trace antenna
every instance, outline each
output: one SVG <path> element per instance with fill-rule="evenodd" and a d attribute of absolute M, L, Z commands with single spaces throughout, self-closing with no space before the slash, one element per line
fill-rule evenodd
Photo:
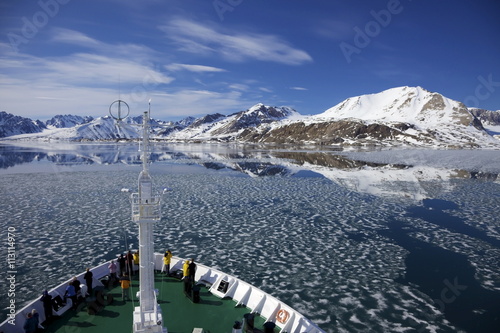
<path fill-rule="evenodd" d="M 114 119 L 119 123 L 124 119 L 127 118 L 130 112 L 130 108 L 128 104 L 124 101 L 119 99 L 110 104 L 109 111 L 110 116 Z M 122 109 L 123 106 L 123 111 Z"/>

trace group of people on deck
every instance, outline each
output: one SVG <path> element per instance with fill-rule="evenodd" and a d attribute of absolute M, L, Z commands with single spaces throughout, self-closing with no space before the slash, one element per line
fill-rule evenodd
<path fill-rule="evenodd" d="M 194 258 L 190 260 L 186 260 L 184 261 L 182 271 L 183 275 L 182 279 L 184 282 L 184 291 L 188 297 L 191 297 L 192 290 L 195 283 L 196 265 L 194 262 Z"/>
<path fill-rule="evenodd" d="M 139 268 L 139 251 L 136 251 L 133 253 L 129 250 L 125 255 L 121 254 L 117 260 L 118 262 L 118 266 L 116 265 L 114 260 L 109 264 L 110 278 L 107 285 L 112 286 L 119 283 L 122 289 L 122 300 L 130 300 L 130 290 L 131 282 L 130 278 L 138 272 Z M 119 267 L 120 276 L 117 276 L 117 271 Z"/>
<path fill-rule="evenodd" d="M 53 310 L 57 310 L 65 305 L 68 298 L 72 300 L 72 309 L 76 310 L 79 303 L 87 297 L 93 295 L 94 286 L 93 283 L 94 275 L 88 267 L 83 277 L 85 284 L 75 277 L 67 284 L 63 297 L 59 296 L 54 297 L 45 290 L 40 300 L 42 302 L 45 315 L 45 320 L 49 322 L 54 318 Z M 139 251 L 133 252 L 129 251 L 125 254 L 120 254 L 117 260 L 112 260 L 108 266 L 109 273 L 108 286 L 110 287 L 120 283 L 122 291 L 122 300 L 130 299 L 131 277 L 135 275 L 139 269 Z M 184 261 L 182 268 L 182 275 L 186 288 L 191 289 L 195 281 L 196 265 L 193 259 Z M 24 327 L 25 333 L 33 333 L 40 329 L 39 315 L 34 308 L 32 312 L 28 313 Z M 173 276 L 171 269 L 172 252 L 167 248 L 162 259 L 162 266 L 161 273 L 169 276 Z"/>
<path fill-rule="evenodd" d="M 182 280 L 189 279 L 193 284 L 195 280 L 196 266 L 196 265 L 193 258 L 190 260 L 185 260 L 183 264 L 182 271 L 183 275 Z M 168 275 L 166 276 L 171 276 L 170 268 L 172 256 L 172 252 L 168 249 L 167 249 L 164 254 L 163 259 L 163 263 L 161 271 L 161 273 Z"/>
<path fill-rule="evenodd" d="M 78 303 L 87 297 L 92 294 L 93 284 L 93 274 L 88 267 L 83 277 L 86 283 L 85 285 L 79 281 L 77 277 L 75 277 L 67 284 L 63 297 L 59 296 L 52 296 L 47 290 L 43 291 L 41 298 L 39 299 L 43 305 L 45 320 L 44 324 L 50 323 L 54 317 L 53 310 L 57 311 L 66 305 L 68 297 L 71 300 L 72 310 L 76 310 Z M 33 308 L 32 311 L 26 314 L 26 320 L 23 326 L 25 333 L 34 333 L 45 328 L 41 325 L 39 313 Z"/>

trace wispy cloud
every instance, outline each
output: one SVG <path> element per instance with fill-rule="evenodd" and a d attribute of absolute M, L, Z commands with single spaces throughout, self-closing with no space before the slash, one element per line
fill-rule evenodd
<path fill-rule="evenodd" d="M 105 105 L 113 98 L 117 97 L 120 87 L 124 95 L 128 93 L 133 100 L 139 102 L 145 94 L 172 82 L 174 78 L 154 62 L 155 52 L 148 48 L 137 44 L 107 44 L 77 31 L 66 29 L 51 29 L 52 35 L 46 44 L 54 47 L 59 43 L 81 46 L 78 53 L 73 53 L 76 48 L 64 47 L 65 52 L 56 56 L 36 56 L 20 52 L 16 53 L 6 52 L 0 55 L 0 70 L 1 74 L 0 87 L 2 94 L 2 109 L 20 115 L 35 115 L 43 119 L 59 113 L 70 113 L 100 115 L 105 114 Z M 131 57 L 130 51 L 138 56 Z M 1 44 L 0 49 L 5 50 Z"/>
<path fill-rule="evenodd" d="M 51 31 L 51 43 L 61 43 L 79 46 L 88 49 L 94 53 L 104 55 L 110 57 L 117 57 L 125 59 L 135 59 L 135 61 L 141 61 L 148 60 L 153 57 L 159 56 L 158 52 L 142 44 L 126 43 L 105 43 L 91 37 L 78 31 L 64 28 L 53 28 Z"/>
<path fill-rule="evenodd" d="M 203 65 L 175 62 L 165 65 L 166 60 L 160 51 L 140 44 L 107 43 L 98 38 L 70 29 L 52 28 L 50 37 L 46 43 L 47 47 L 55 47 L 62 51 L 55 56 L 40 56 L 21 52 L 15 53 L 10 52 L 8 47 L 0 42 L 0 50 L 5 50 L 0 55 L 0 89 L 2 93 L 2 110 L 16 114 L 42 119 L 50 118 L 56 114 L 67 113 L 84 115 L 101 116 L 105 115 L 110 102 L 119 97 L 127 101 L 133 110 L 142 109 L 149 97 L 154 96 L 155 105 L 157 112 L 156 117 L 164 119 L 214 113 L 230 113 L 247 108 L 255 103 L 259 97 L 257 92 L 272 92 L 267 88 L 261 88 L 263 83 L 249 80 L 236 80 L 236 82 L 210 82 L 204 85 L 205 90 L 194 89 L 183 84 L 190 81 L 184 79 L 189 75 L 221 73 L 228 72 L 223 68 Z M 200 33 L 205 35 L 214 54 L 220 54 L 218 48 L 225 39 L 231 42 L 222 52 L 235 53 L 240 60 L 258 59 L 294 64 L 311 59 L 306 54 L 289 46 L 277 37 L 258 35 L 247 35 L 242 37 L 225 35 L 197 24 Z M 276 44 L 271 46 L 261 45 L 257 54 L 245 55 L 245 50 L 263 39 Z M 244 49 L 235 51 L 239 44 Z M 174 80 L 180 84 L 173 85 Z"/>
<path fill-rule="evenodd" d="M 313 61 L 312 57 L 305 51 L 295 48 L 278 36 L 272 35 L 252 33 L 236 32 L 229 33 L 220 31 L 220 29 L 183 19 L 174 19 L 167 24 L 159 27 L 159 29 L 165 32 L 167 38 L 173 40 L 178 49 L 182 51 L 204 55 L 219 55 L 230 61 L 239 62 L 254 60 L 275 62 L 290 65 L 298 65 Z"/>
<path fill-rule="evenodd" d="M 102 47 L 104 44 L 95 39 L 92 38 L 80 32 L 74 30 L 62 28 L 53 28 L 52 31 L 52 41 L 60 42 L 77 45 L 81 46 L 94 48 L 98 47 Z"/>
<path fill-rule="evenodd" d="M 303 91 L 307 91 L 309 89 L 302 87 L 290 87 L 291 90 Z"/>
<path fill-rule="evenodd" d="M 230 113 L 250 107 L 251 103 L 245 100 L 239 91 L 218 92 L 209 90 L 182 89 L 171 93 L 159 92 L 153 93 L 154 99 L 161 105 L 167 105 L 168 109 L 160 110 L 163 114 L 167 114 L 170 116 L 179 117 L 196 116 L 217 113 Z"/>
<path fill-rule="evenodd" d="M 234 84 L 229 85 L 229 88 L 233 90 L 246 91 L 248 91 L 250 89 L 249 85 L 245 84 L 238 83 L 234 83 Z"/>
<path fill-rule="evenodd" d="M 124 84 L 142 84 L 146 80 L 155 82 L 158 84 L 168 84 L 175 79 L 167 75 L 156 68 L 125 59 L 85 53 L 80 53 L 62 57 L 42 58 L 25 55 L 18 55 L 19 59 L 12 61 L 7 60 L 0 65 L 0 68 L 4 68 L 7 73 L 14 72 L 17 80 L 25 80 L 32 83 L 37 82 L 47 84 L 51 82 L 58 85 L 64 84 L 73 85 L 82 85 L 98 87 L 110 83 L 119 84 L 120 82 Z"/>
<path fill-rule="evenodd" d="M 354 34 L 352 22 L 352 19 L 343 18 L 345 19 L 340 19 L 324 20 L 317 22 L 315 27 L 313 28 L 313 32 L 322 37 L 336 41 L 341 41 L 352 38 Z"/>
<path fill-rule="evenodd" d="M 86 52 L 74 53 L 69 52 L 65 55 L 41 57 L 19 52 L 14 54 L 7 52 L 0 56 L 0 89 L 2 93 L 2 110 L 18 115 L 42 119 L 47 119 L 57 114 L 73 114 L 99 116 L 105 116 L 110 102 L 119 97 L 127 101 L 133 110 L 141 110 L 146 104 L 147 99 L 153 96 L 155 107 L 155 117 L 165 119 L 220 112 L 229 113 L 248 107 L 251 103 L 234 86 L 224 91 L 200 90 L 177 87 L 170 85 L 175 79 L 164 66 L 158 64 L 156 54 L 136 44 L 135 49 L 144 51 L 138 59 L 116 51 L 119 45 L 108 44 L 75 31 L 62 29 L 56 31 L 50 43 L 71 43 L 90 50 Z M 208 66 L 175 63 L 170 65 L 170 70 L 181 70 L 198 73 L 223 72 L 225 69 Z M 5 45 L 0 45 L 0 49 L 6 49 Z"/>
<path fill-rule="evenodd" d="M 210 66 L 198 65 L 186 64 L 174 63 L 172 64 L 166 65 L 165 68 L 170 71 L 174 71 L 187 70 L 187 71 L 200 73 L 205 72 L 225 72 L 226 70 L 224 69 Z"/>

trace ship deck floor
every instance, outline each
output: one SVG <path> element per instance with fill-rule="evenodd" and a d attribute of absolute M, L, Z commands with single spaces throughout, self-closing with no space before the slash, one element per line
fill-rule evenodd
<path fill-rule="evenodd" d="M 167 328 L 169 333 L 192 333 L 194 328 L 203 328 L 205 333 L 230 333 L 236 320 L 242 322 L 244 314 L 249 313 L 249 309 L 243 306 L 236 307 L 235 301 L 230 299 L 220 299 L 209 292 L 208 288 L 202 286 L 200 292 L 200 303 L 194 303 L 184 293 L 183 282 L 179 280 L 159 273 L 155 273 L 155 286 L 159 291 L 159 303 L 162 309 L 164 324 Z M 88 303 L 82 302 L 75 311 L 70 309 L 62 316 L 55 319 L 50 323 L 43 323 L 46 333 L 97 333 L 132 332 L 133 307 L 140 304 L 135 296 L 139 284 L 136 273 L 136 278 L 132 280 L 131 301 L 123 301 L 120 286 L 104 289 L 104 298 L 107 299 L 108 295 L 112 295 L 114 301 L 93 316 L 87 313 Z M 255 316 L 255 332 L 262 332 L 259 328 L 263 327 L 265 320 L 259 316 Z"/>

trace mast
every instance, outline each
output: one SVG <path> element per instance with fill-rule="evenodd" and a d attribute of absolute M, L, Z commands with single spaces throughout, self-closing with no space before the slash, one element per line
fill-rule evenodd
<path fill-rule="evenodd" d="M 132 208 L 132 220 L 138 224 L 139 230 L 139 260 L 140 264 L 139 277 L 139 281 L 140 285 L 138 294 L 140 305 L 134 309 L 133 318 L 133 332 L 138 333 L 166 333 L 167 329 L 162 326 L 162 316 L 161 309 L 157 302 L 157 297 L 158 291 L 154 289 L 154 252 L 153 231 L 154 223 L 161 219 L 161 195 L 153 193 L 152 179 L 149 173 L 149 165 L 150 143 L 149 144 L 150 100 L 149 103 L 149 108 L 143 115 L 143 132 L 141 157 L 142 161 L 142 170 L 139 175 L 138 180 L 138 193 L 131 194 Z"/>

